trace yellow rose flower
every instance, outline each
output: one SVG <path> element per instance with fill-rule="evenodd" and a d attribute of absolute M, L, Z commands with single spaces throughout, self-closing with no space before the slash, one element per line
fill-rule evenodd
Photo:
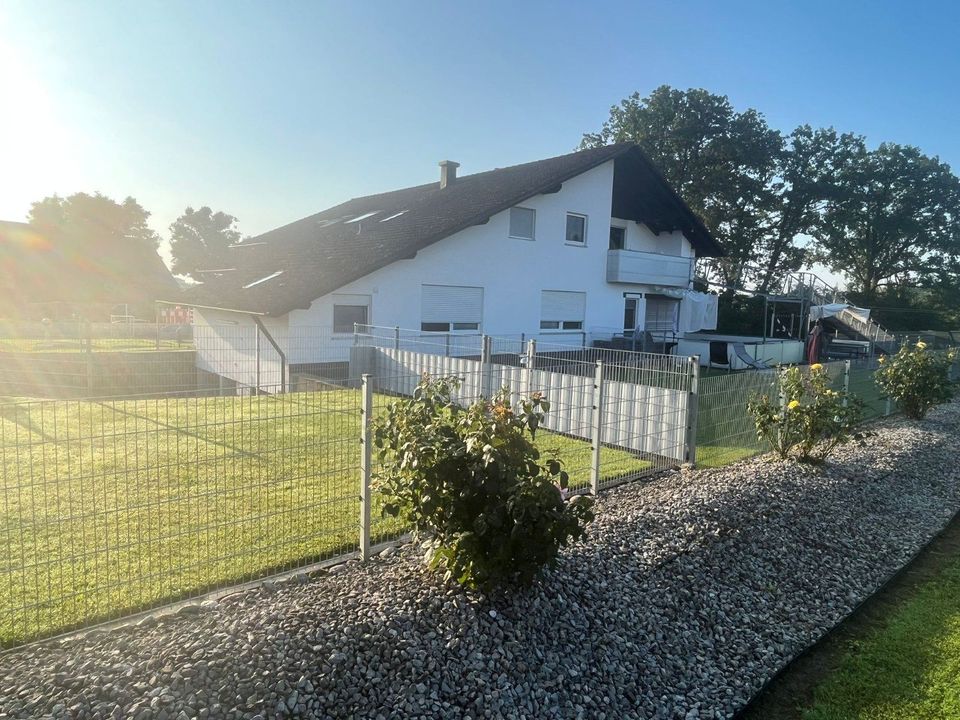
<path fill-rule="evenodd" d="M 878 358 L 878 363 L 880 364 L 884 364 L 886 360 L 886 357 L 882 355 Z"/>
<path fill-rule="evenodd" d="M 800 402 L 795 399 L 790 401 L 787 405 L 788 409 L 794 409 L 800 405 Z"/>
<path fill-rule="evenodd" d="M 823 365 L 819 363 L 815 363 L 809 367 L 811 371 L 821 370 L 823 367 Z"/>
<path fill-rule="evenodd" d="M 926 349 L 927 345 L 926 343 L 922 341 L 918 341 L 916 345 L 917 348 L 922 350 L 922 349 Z"/>

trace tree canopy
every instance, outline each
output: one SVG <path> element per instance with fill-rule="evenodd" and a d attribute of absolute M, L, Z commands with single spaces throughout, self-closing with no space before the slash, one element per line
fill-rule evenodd
<path fill-rule="evenodd" d="M 712 261 L 712 267 L 728 285 L 739 284 L 749 262 L 753 261 L 761 243 L 762 226 L 771 202 L 770 189 L 784 142 L 779 132 L 769 128 L 763 116 L 753 110 L 737 113 L 727 98 L 701 90 L 682 91 L 662 85 L 645 98 L 635 93 L 610 109 L 610 115 L 599 132 L 584 134 L 581 147 L 590 147 L 628 140 L 637 143 L 710 230 L 727 248 L 730 257 Z"/>
<path fill-rule="evenodd" d="M 776 291 L 779 279 L 816 260 L 849 278 L 851 289 L 870 300 L 884 287 L 911 281 L 943 292 L 960 278 L 960 274 L 943 272 L 960 254 L 960 182 L 947 165 L 913 147 L 886 143 L 871 151 L 862 136 L 803 125 L 786 135 L 769 127 L 763 115 L 754 109 L 737 111 L 726 97 L 695 88 L 683 91 L 662 85 L 644 98 L 635 93 L 612 108 L 600 131 L 583 135 L 581 148 L 623 141 L 636 141 L 729 252 L 729 257 L 708 261 L 707 273 L 729 287 L 752 287 L 762 292 Z"/>
<path fill-rule="evenodd" d="M 188 276 L 199 281 L 203 280 L 203 271 L 226 268 L 230 262 L 230 246 L 239 243 L 242 235 L 236 226 L 236 217 L 225 213 L 212 211 L 210 207 L 204 206 L 196 210 L 190 207 L 170 225 L 171 241 L 172 269 L 175 274 Z"/>
<path fill-rule="evenodd" d="M 58 233 L 64 241 L 75 243 L 87 253 L 93 248 L 111 249 L 122 243 L 137 243 L 155 250 L 161 238 L 146 224 L 150 215 L 132 196 L 119 203 L 99 193 L 91 195 L 83 192 L 66 197 L 51 196 L 34 203 L 28 215 L 28 223 L 42 231 Z"/>
<path fill-rule="evenodd" d="M 868 151 L 862 144 L 835 173 L 821 231 L 817 238 L 817 257 L 834 271 L 845 273 L 867 302 L 873 301 L 883 286 L 906 282 L 913 278 L 930 280 L 960 254 L 960 181 L 939 158 L 925 156 L 918 148 L 884 142 L 876 150 Z"/>
<path fill-rule="evenodd" d="M 61 302 L 73 304 L 142 304 L 151 311 L 153 300 L 170 296 L 176 292 L 176 284 L 157 253 L 158 235 L 146 224 L 150 214 L 130 196 L 120 203 L 100 194 L 78 193 L 67 197 L 53 196 L 42 199 L 32 205 L 22 237 L 27 238 L 24 242 L 10 243 L 3 248 L 5 263 L 9 268 L 9 288 L 17 304 Z"/>

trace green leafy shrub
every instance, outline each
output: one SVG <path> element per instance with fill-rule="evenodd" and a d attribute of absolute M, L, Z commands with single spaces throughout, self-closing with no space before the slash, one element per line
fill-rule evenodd
<path fill-rule="evenodd" d="M 953 396 L 953 388 L 949 380 L 949 369 L 955 358 L 954 350 L 946 353 L 930 351 L 921 340 L 914 345 L 904 344 L 894 356 L 880 358 L 881 365 L 875 373 L 875 380 L 886 396 L 894 400 L 908 418 L 922 419 L 935 404 L 948 401 Z"/>
<path fill-rule="evenodd" d="M 451 398 L 460 383 L 456 378 L 422 379 L 412 398 L 392 402 L 386 415 L 373 423 L 373 438 L 383 469 L 376 475 L 377 488 L 387 497 L 383 513 L 406 518 L 428 546 L 427 559 L 431 567 L 445 567 L 447 577 L 469 587 L 488 589 L 508 583 L 531 583 L 542 566 L 555 560 L 560 548 L 583 535 L 585 524 L 593 518 L 591 497 L 578 496 L 566 501 L 567 475 L 557 457 L 542 458 L 532 440 L 550 406 L 538 393 L 512 409 L 507 392 L 501 390 L 492 401 L 484 399 L 464 408 Z"/>
<path fill-rule="evenodd" d="M 780 397 L 760 396 L 749 401 L 748 408 L 754 419 L 758 438 L 770 445 L 780 458 L 785 458 L 795 452 L 799 460 L 807 462 L 823 462 L 834 448 L 851 439 L 854 427 L 861 421 L 863 414 L 862 401 L 848 393 L 834 390 L 830 386 L 829 376 L 824 367 L 818 363 L 810 366 L 808 374 L 797 366 L 782 370 L 779 377 Z"/>

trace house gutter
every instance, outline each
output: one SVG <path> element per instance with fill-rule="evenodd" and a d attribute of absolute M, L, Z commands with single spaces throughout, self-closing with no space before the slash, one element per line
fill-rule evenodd
<path fill-rule="evenodd" d="M 179 306 L 187 306 L 200 309 L 212 310 L 247 315 L 253 317 L 260 317 L 267 316 L 268 313 L 245 310 L 241 310 L 233 308 L 226 308 L 213 306 L 201 305 L 187 301 L 156 300 L 155 303 Z"/>

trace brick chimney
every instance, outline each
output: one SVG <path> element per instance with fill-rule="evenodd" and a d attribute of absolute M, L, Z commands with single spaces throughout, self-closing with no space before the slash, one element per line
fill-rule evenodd
<path fill-rule="evenodd" d="M 459 163 L 448 160 L 438 162 L 441 169 L 440 174 L 440 188 L 442 189 L 453 184 L 456 180 Z"/>

